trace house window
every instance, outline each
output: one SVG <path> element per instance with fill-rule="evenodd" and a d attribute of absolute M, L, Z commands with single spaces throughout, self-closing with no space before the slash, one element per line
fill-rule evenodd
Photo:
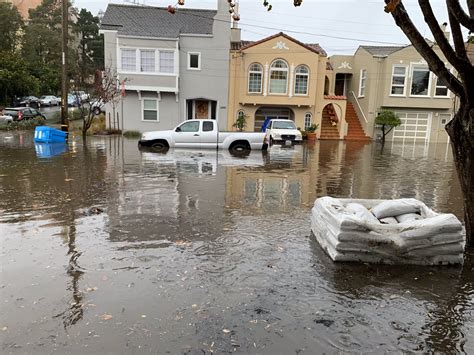
<path fill-rule="evenodd" d="M 365 96 L 365 92 L 367 76 L 367 71 L 366 69 L 362 69 L 360 72 L 360 78 L 359 93 L 359 97 L 363 97 Z"/>
<path fill-rule="evenodd" d="M 430 76 L 430 72 L 428 68 L 424 66 L 422 67 L 418 66 L 413 68 L 412 80 L 411 89 L 411 96 L 428 96 L 429 90 Z"/>
<path fill-rule="evenodd" d="M 271 65 L 270 70 L 270 79 L 269 94 L 286 94 L 287 92 L 288 70 L 288 66 L 286 62 L 279 59 L 274 61 Z"/>
<path fill-rule="evenodd" d="M 122 49 L 121 52 L 121 67 L 123 71 L 132 71 L 132 72 L 136 71 L 136 50 L 134 49 Z"/>
<path fill-rule="evenodd" d="M 195 53 L 189 52 L 188 55 L 188 69 L 193 70 L 200 70 L 201 68 L 200 53 Z"/>
<path fill-rule="evenodd" d="M 309 71 L 308 67 L 301 65 L 296 68 L 295 73 L 295 86 L 294 91 L 295 95 L 307 95 L 308 93 Z"/>
<path fill-rule="evenodd" d="M 391 91 L 391 95 L 397 95 L 404 96 L 405 94 L 405 86 L 406 74 L 407 68 L 404 66 L 395 66 L 393 67 L 392 78 Z"/>
<path fill-rule="evenodd" d="M 448 95 L 448 89 L 445 82 L 440 78 L 438 76 L 436 83 L 435 92 L 435 96 L 443 97 L 447 97 Z"/>
<path fill-rule="evenodd" d="M 304 129 L 306 130 L 311 126 L 312 122 L 312 114 L 310 113 L 306 113 L 305 116 L 304 125 Z"/>
<path fill-rule="evenodd" d="M 155 50 L 140 50 L 140 71 L 143 72 L 155 72 Z"/>
<path fill-rule="evenodd" d="M 257 63 L 254 63 L 250 65 L 249 70 L 248 89 L 248 93 L 261 93 L 262 91 L 262 85 L 263 69 L 262 65 L 261 65 Z"/>
<path fill-rule="evenodd" d="M 162 73 L 174 73 L 174 52 L 172 51 L 160 51 L 159 54 L 159 71 Z"/>
<path fill-rule="evenodd" d="M 143 99 L 143 120 L 146 121 L 158 121 L 158 101 L 155 99 Z"/>

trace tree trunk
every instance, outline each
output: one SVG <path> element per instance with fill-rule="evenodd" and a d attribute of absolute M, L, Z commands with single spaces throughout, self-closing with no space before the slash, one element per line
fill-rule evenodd
<path fill-rule="evenodd" d="M 474 158 L 474 142 L 472 128 L 474 117 L 474 107 L 461 103 L 461 107 L 452 120 L 446 127 L 446 129 L 450 137 L 453 154 L 458 176 L 463 194 L 464 206 L 464 217 L 466 230 L 467 244 L 468 248 L 474 248 L 474 237 L 473 233 L 474 221 L 474 166 L 473 162 Z"/>

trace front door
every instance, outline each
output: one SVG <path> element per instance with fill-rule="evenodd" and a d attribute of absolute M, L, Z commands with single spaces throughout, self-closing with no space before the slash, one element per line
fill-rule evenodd
<path fill-rule="evenodd" d="M 196 119 L 209 119 L 209 101 L 205 100 L 196 100 L 195 103 L 195 115 Z"/>
<path fill-rule="evenodd" d="M 185 148 L 200 148 L 200 144 L 201 142 L 199 129 L 200 123 L 199 121 L 192 121 L 190 122 L 186 122 L 178 126 L 179 130 L 174 133 L 175 146 Z"/>

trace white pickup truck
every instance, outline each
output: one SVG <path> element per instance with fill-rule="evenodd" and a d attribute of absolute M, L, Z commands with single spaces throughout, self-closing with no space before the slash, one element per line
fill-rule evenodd
<path fill-rule="evenodd" d="M 265 133 L 227 132 L 219 132 L 216 120 L 187 120 L 171 130 L 153 131 L 143 133 L 139 142 L 139 147 L 149 147 L 156 151 L 166 151 L 170 148 L 180 148 L 227 149 L 232 152 L 243 152 L 253 150 L 266 150 L 268 146 Z"/>
<path fill-rule="evenodd" d="M 266 134 L 269 139 L 270 144 L 273 144 L 274 142 L 295 143 L 300 143 L 303 141 L 301 132 L 297 128 L 294 122 L 288 119 L 272 119 L 266 129 Z"/>

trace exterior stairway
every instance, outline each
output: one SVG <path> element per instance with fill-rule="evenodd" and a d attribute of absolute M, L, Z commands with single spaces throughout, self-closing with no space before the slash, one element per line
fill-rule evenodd
<path fill-rule="evenodd" d="M 336 115 L 332 108 L 330 106 L 323 110 L 322 117 L 321 127 L 320 140 L 339 140 L 340 138 L 339 132 L 337 126 L 333 126 L 331 123 L 330 119 L 332 115 Z"/>
<path fill-rule="evenodd" d="M 346 114 L 345 118 L 348 125 L 348 132 L 344 139 L 347 141 L 360 141 L 369 142 L 373 140 L 366 135 L 363 129 L 352 103 L 347 102 Z"/>

